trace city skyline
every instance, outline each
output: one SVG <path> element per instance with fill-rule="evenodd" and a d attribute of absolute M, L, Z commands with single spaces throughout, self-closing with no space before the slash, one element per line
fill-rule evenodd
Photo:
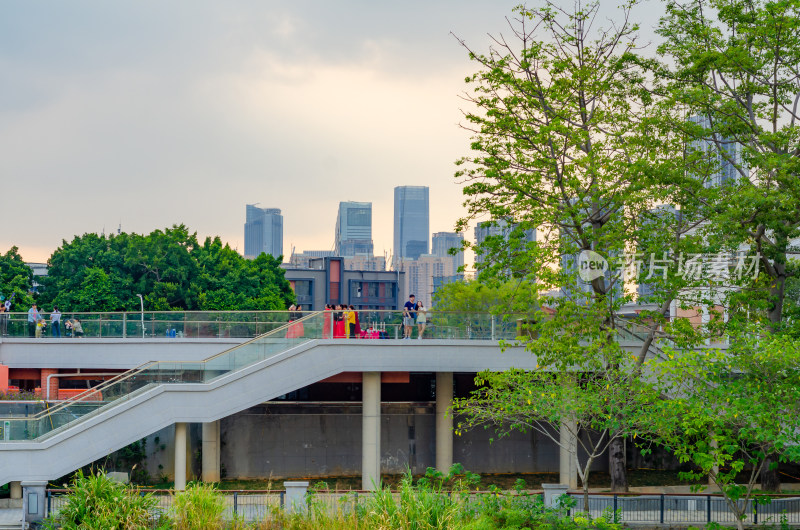
<path fill-rule="evenodd" d="M 244 253 L 241 205 L 258 201 L 281 208 L 284 216 L 284 250 L 331 248 L 331 227 L 339 200 L 361 199 L 373 202 L 374 246 L 376 255 L 392 249 L 392 214 L 391 188 L 399 183 L 431 187 L 430 231 L 451 231 L 464 210 L 454 162 L 469 153 L 469 132 L 461 130 L 464 78 L 478 68 L 452 34 L 483 52 L 490 46 L 489 34 L 507 33 L 506 19 L 516 2 L 411 2 L 402 6 L 354 2 L 273 4 L 207 1 L 86 3 L 7 1 L 0 7 L 0 62 L 5 83 L 0 83 L 0 130 L 3 219 L 16 222 L 13 230 L 0 230 L 0 252 L 16 245 L 27 262 L 45 262 L 62 241 L 86 233 L 111 233 L 121 224 L 125 232 L 145 233 L 182 223 L 201 237 L 218 236 Z M 645 27 L 651 27 L 659 11 L 649 8 L 634 13 Z M 610 5 L 601 16 L 614 14 Z"/>

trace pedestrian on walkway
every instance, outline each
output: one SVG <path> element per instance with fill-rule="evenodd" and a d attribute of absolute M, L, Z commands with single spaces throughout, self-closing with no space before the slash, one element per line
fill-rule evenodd
<path fill-rule="evenodd" d="M 56 305 L 51 313 L 50 318 L 52 333 L 52 337 L 57 338 L 61 337 L 60 323 L 61 317 L 61 313 Z"/>
<path fill-rule="evenodd" d="M 416 318 L 416 303 L 414 294 L 409 294 L 409 300 L 404 305 L 403 313 L 404 339 L 410 339 L 411 337 Z"/>
<path fill-rule="evenodd" d="M 36 304 L 35 303 L 28 309 L 28 316 L 27 320 L 28 324 L 28 333 L 29 337 L 33 338 L 36 334 L 37 324 L 40 318 L 39 312 Z"/>

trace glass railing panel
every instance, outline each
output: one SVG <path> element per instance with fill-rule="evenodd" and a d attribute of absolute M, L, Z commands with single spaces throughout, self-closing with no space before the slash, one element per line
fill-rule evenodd
<path fill-rule="evenodd" d="M 269 358 L 311 339 L 323 337 L 323 315 L 310 313 L 304 318 L 298 314 L 291 315 L 302 319 L 287 325 L 274 319 L 283 315 L 274 315 L 269 324 L 273 329 L 271 333 L 200 362 L 155 362 L 125 373 L 86 392 L 69 401 L 62 402 L 42 413 L 24 418 L 14 417 L 1 418 L 10 422 L 5 440 L 33 439 L 49 435 L 72 423 L 83 420 L 107 406 L 112 406 L 161 384 L 192 384 L 203 383 Z"/>

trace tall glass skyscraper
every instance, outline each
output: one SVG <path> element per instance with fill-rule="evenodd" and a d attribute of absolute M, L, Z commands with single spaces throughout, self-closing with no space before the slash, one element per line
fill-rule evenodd
<path fill-rule="evenodd" d="M 277 258 L 283 255 L 283 219 L 280 208 L 259 208 L 254 205 L 246 205 L 246 222 L 244 226 L 244 257 L 251 259 L 255 258 L 264 252 Z"/>
<path fill-rule="evenodd" d="M 464 265 L 464 251 L 460 250 L 454 255 L 449 254 L 450 248 L 456 248 L 461 249 L 463 242 L 464 238 L 461 233 L 453 232 L 438 232 L 433 234 L 432 239 L 432 254 L 437 257 L 446 258 L 451 258 L 454 264 L 454 268 L 457 269 Z"/>
<path fill-rule="evenodd" d="M 394 189 L 394 246 L 393 250 L 395 263 L 403 259 L 418 259 L 420 255 L 429 253 L 429 188 L 424 186 L 399 186 Z"/>
<path fill-rule="evenodd" d="M 720 137 L 717 133 L 715 142 L 714 136 L 704 139 L 695 140 L 689 143 L 689 150 L 701 153 L 713 164 L 713 172 L 704 182 L 705 188 L 719 187 L 729 182 L 734 182 L 742 177 L 737 167 L 741 168 L 745 174 L 749 173 L 746 163 L 742 158 L 742 147 L 736 142 L 728 138 Z M 689 117 L 688 121 L 696 124 L 705 129 L 711 129 L 711 122 L 707 116 L 698 115 Z"/>
<path fill-rule="evenodd" d="M 335 245 L 335 255 L 342 257 L 353 257 L 357 255 L 373 255 L 372 224 L 372 204 L 368 202 L 358 202 L 349 201 L 340 203 L 336 222 Z"/>

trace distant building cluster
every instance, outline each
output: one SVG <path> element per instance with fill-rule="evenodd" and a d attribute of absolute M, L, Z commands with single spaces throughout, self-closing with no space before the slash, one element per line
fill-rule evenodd
<path fill-rule="evenodd" d="M 463 273 L 459 270 L 464 264 L 463 235 L 451 232 L 436 232 L 431 242 L 430 225 L 430 191 L 426 186 L 399 186 L 394 189 L 394 246 L 390 259 L 385 255 L 375 255 L 372 228 L 372 202 L 340 201 L 335 223 L 332 250 L 293 250 L 282 265 L 300 303 L 308 310 L 319 310 L 329 303 L 343 303 L 366 309 L 399 309 L 410 293 L 430 307 L 436 289 L 450 282 L 463 280 Z M 283 255 L 283 220 L 279 209 L 247 205 L 245 229 L 245 257 L 253 258 L 264 252 L 277 257 Z"/>

